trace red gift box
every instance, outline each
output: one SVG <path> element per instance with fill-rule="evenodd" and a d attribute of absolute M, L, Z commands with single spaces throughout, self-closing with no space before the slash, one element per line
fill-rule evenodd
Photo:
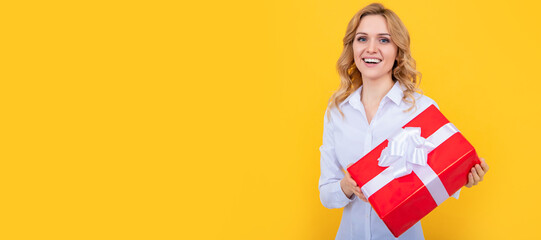
<path fill-rule="evenodd" d="M 473 166 L 480 162 L 474 148 L 464 137 L 443 115 L 435 106 L 431 105 L 403 127 L 401 133 L 397 133 L 383 142 L 347 169 L 351 176 L 362 189 L 374 209 L 395 237 L 399 236 L 420 220 L 450 196 L 467 183 L 467 176 Z M 407 138 L 414 139 L 406 143 L 402 140 Z M 410 137 L 415 132 L 421 136 Z M 416 146 L 415 150 L 412 146 Z"/>

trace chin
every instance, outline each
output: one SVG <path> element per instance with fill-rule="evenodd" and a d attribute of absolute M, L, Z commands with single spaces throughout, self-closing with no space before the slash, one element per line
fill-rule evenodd
<path fill-rule="evenodd" d="M 374 73 L 362 74 L 363 72 L 361 71 L 361 75 L 363 78 L 364 79 L 379 79 L 383 78 L 388 75 L 392 78 L 392 75 L 390 71 L 389 71 L 386 73 Z"/>

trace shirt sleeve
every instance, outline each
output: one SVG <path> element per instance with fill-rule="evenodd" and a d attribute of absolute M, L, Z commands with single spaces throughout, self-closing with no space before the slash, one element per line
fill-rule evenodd
<path fill-rule="evenodd" d="M 324 118 L 323 143 L 319 149 L 321 154 L 320 162 L 321 172 L 319 183 L 320 199 L 323 205 L 327 208 L 342 208 L 355 199 L 354 193 L 351 198 L 348 198 L 342 190 L 340 185 L 340 181 L 345 175 L 336 157 L 334 143 L 334 128 L 332 119 L 328 121 L 327 111 Z"/>
<path fill-rule="evenodd" d="M 440 110 L 439 106 L 438 105 L 434 100 L 433 103 L 438 110 Z"/>

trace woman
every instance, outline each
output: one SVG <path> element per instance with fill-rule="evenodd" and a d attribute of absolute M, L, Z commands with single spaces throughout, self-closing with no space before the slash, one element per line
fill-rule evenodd
<path fill-rule="evenodd" d="M 418 93 L 418 80 L 420 73 L 415 70 L 415 62 L 410 53 L 410 40 L 408 31 L 395 13 L 379 4 L 372 4 L 358 11 L 350 21 L 343 41 L 344 48 L 337 65 L 341 81 L 339 89 L 331 97 L 324 123 L 323 143 L 321 147 L 321 174 L 319 182 L 320 198 L 323 205 L 328 208 L 344 208 L 343 215 L 336 239 L 395 239 L 363 195 L 360 188 L 344 169 L 355 162 L 386 139 L 391 134 L 429 106 L 436 103 L 431 99 Z M 480 163 L 470 170 L 466 187 L 477 185 L 488 170 L 488 166 L 482 158 Z M 424 239 L 420 221 L 397 239 Z M 453 196 L 458 198 L 458 192 Z"/>

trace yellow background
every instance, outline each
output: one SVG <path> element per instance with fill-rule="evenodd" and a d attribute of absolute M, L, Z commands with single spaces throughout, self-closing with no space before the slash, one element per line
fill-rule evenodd
<path fill-rule="evenodd" d="M 321 142 L 324 111 L 329 97 L 338 86 L 335 64 L 341 50 L 341 41 L 349 19 L 369 1 L 6 1 L 0 4 L 0 112 L 1 120 L 0 137 L 0 239 L 334 239 L 343 210 L 324 208 L 318 200 L 319 148 Z M 422 220 L 426 239 L 538 239 L 541 196 L 539 192 L 539 141 L 540 57 L 539 4 L 535 1 L 461 1 L 382 1 L 402 18 L 411 33 L 413 54 L 423 75 L 421 87 L 425 94 L 436 101 L 445 115 L 463 132 L 492 168 L 480 186 L 463 190 L 459 200 L 450 199 Z"/>

